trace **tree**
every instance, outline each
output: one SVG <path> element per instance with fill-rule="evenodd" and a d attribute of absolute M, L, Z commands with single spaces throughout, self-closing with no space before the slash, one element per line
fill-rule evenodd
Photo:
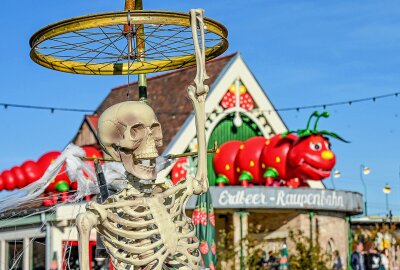
<path fill-rule="evenodd" d="M 236 243 L 234 243 L 234 230 L 232 225 L 229 230 L 222 229 L 218 231 L 217 253 L 218 255 L 217 265 L 217 269 L 229 269 L 227 268 L 235 264 L 235 258 L 240 258 L 241 253 L 239 247 L 242 246 L 246 251 L 243 260 L 244 268 L 252 270 L 265 269 L 260 267 L 261 261 L 264 259 L 265 255 L 260 247 L 263 246 L 264 242 L 260 241 L 261 240 L 254 236 L 261 232 L 261 228 L 253 228 L 251 233 L 246 234 L 243 238 Z"/>
<path fill-rule="evenodd" d="M 289 238 L 294 245 L 295 249 L 291 249 L 289 252 L 289 269 L 294 270 L 301 270 L 305 269 L 316 270 L 328 270 L 330 269 L 329 265 L 331 261 L 331 257 L 321 246 L 318 240 L 313 241 L 308 237 L 304 235 L 303 231 L 299 230 L 295 231 L 290 230 L 289 234 Z"/>

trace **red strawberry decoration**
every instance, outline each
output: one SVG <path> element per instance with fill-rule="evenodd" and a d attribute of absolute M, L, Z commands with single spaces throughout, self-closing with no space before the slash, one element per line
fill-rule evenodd
<path fill-rule="evenodd" d="M 252 110 L 254 107 L 254 102 L 252 98 L 249 93 L 245 93 L 240 96 L 240 107 L 246 110 Z"/>
<path fill-rule="evenodd" d="M 291 178 L 290 180 L 286 182 L 286 186 L 294 188 L 298 188 L 301 184 L 301 182 L 299 178 L 295 177 L 296 178 Z"/>
<path fill-rule="evenodd" d="M 236 99 L 235 94 L 229 91 L 224 95 L 223 99 L 222 97 L 221 106 L 226 109 L 230 108 L 235 107 L 236 101 Z"/>
<path fill-rule="evenodd" d="M 207 214 L 205 205 L 204 204 L 201 206 L 200 215 L 199 213 L 200 222 L 198 222 L 202 225 L 206 226 L 207 224 Z"/>
<path fill-rule="evenodd" d="M 43 200 L 43 206 L 44 206 L 48 207 L 53 205 L 53 202 L 51 198 L 49 197 L 51 196 L 46 196 Z"/>
<path fill-rule="evenodd" d="M 198 207 L 194 209 L 192 216 L 192 221 L 194 225 L 196 225 L 200 224 L 200 215 L 201 211 L 199 207 Z"/>
<path fill-rule="evenodd" d="M 260 163 L 260 159 L 265 143 L 266 139 L 262 136 L 258 136 L 249 139 L 240 145 L 240 150 L 237 156 L 236 161 L 236 166 L 240 168 L 241 172 L 239 179 L 243 186 L 248 186 L 248 183 L 251 182 L 254 184 L 261 184 L 263 180 L 263 173 L 261 169 Z"/>
<path fill-rule="evenodd" d="M 213 211 L 211 212 L 210 212 L 208 216 L 210 224 L 215 227 L 215 215 Z"/>
<path fill-rule="evenodd" d="M 187 170 L 184 165 L 188 163 L 188 158 L 186 157 L 181 157 L 183 158 L 179 158 L 172 169 L 171 174 L 171 179 L 174 185 L 180 181 L 187 178 Z"/>
<path fill-rule="evenodd" d="M 225 143 L 217 150 L 213 160 L 214 170 L 217 175 L 216 182 L 217 186 L 223 186 L 228 184 L 231 185 L 238 185 L 237 176 L 237 169 L 235 166 L 235 162 L 237 154 L 242 143 L 241 141 L 230 141 Z"/>
<path fill-rule="evenodd" d="M 62 202 L 66 202 L 68 200 L 69 196 L 68 192 L 64 191 L 62 192 L 61 193 L 61 200 Z"/>
<path fill-rule="evenodd" d="M 216 252 L 216 245 L 213 239 L 212 243 L 211 248 L 212 255 L 213 253 L 215 256 Z"/>
<path fill-rule="evenodd" d="M 244 85 L 240 85 L 239 90 L 239 106 L 244 109 L 247 110 L 252 110 L 254 107 L 254 102 L 251 96 L 247 91 L 246 87 Z M 223 108 L 227 109 L 235 107 L 236 103 L 236 88 L 235 84 L 232 84 L 230 88 L 227 92 L 222 99 L 221 104 Z"/>
<path fill-rule="evenodd" d="M 288 134 L 286 137 L 279 134 L 270 138 L 265 141 L 265 146 L 262 153 L 261 158 L 261 164 L 265 179 L 265 185 L 270 186 L 275 185 L 274 181 L 281 179 L 286 179 L 288 176 L 288 164 L 287 159 L 288 153 L 293 144 L 297 140 L 297 136 L 293 134 Z"/>
<path fill-rule="evenodd" d="M 207 254 L 209 251 L 209 249 L 207 241 L 203 240 L 200 245 L 199 248 L 201 253 L 203 254 Z"/>

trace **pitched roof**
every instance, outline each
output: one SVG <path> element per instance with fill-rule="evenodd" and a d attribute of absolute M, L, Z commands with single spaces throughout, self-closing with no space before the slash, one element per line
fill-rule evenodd
<path fill-rule="evenodd" d="M 98 124 L 98 118 L 100 118 L 96 115 L 87 115 L 85 116 L 92 130 L 97 130 Z"/>
<path fill-rule="evenodd" d="M 154 110 L 163 129 L 163 146 L 160 152 L 162 152 L 174 136 L 191 113 L 193 109 L 190 101 L 187 97 L 186 91 L 188 86 L 193 83 L 196 73 L 196 67 L 194 66 L 148 78 L 147 82 L 148 88 L 148 98 L 149 104 Z M 205 82 L 211 87 L 223 69 L 237 53 L 223 56 L 206 62 L 206 68 L 209 79 Z M 96 110 L 96 114 L 99 115 L 110 106 L 127 100 L 127 91 L 128 85 L 123 85 L 113 89 Z M 138 83 L 136 82 L 129 85 L 132 100 L 138 100 Z M 131 89 L 134 89 L 133 94 Z"/>
<path fill-rule="evenodd" d="M 94 146 L 98 148 L 100 147 L 96 134 L 97 134 L 98 116 L 96 115 L 85 115 L 85 116 L 80 127 L 78 131 L 72 140 L 73 143 L 79 146 L 85 146 L 89 145 Z"/>

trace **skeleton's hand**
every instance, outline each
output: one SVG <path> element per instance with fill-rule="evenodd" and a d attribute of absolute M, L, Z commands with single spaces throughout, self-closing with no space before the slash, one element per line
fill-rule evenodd
<path fill-rule="evenodd" d="M 204 104 L 207 95 L 209 91 L 209 89 L 208 85 L 202 84 L 196 84 L 196 86 L 191 85 L 189 86 L 187 91 L 189 96 L 192 101 L 193 102 L 197 101 L 199 103 L 203 102 Z"/>
<path fill-rule="evenodd" d="M 207 191 L 209 187 L 207 175 L 201 175 L 197 176 L 197 174 L 195 177 L 189 176 L 187 176 L 187 179 L 192 183 L 193 187 L 193 193 L 196 195 L 207 192 Z"/>

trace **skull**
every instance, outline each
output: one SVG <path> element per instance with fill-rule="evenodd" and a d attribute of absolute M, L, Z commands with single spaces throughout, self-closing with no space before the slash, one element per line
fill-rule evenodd
<path fill-rule="evenodd" d="M 136 101 L 126 101 L 112 106 L 103 112 L 99 119 L 98 128 L 98 134 L 100 142 L 106 152 L 114 159 L 122 162 L 126 170 L 137 178 L 147 180 L 153 180 L 156 178 L 155 163 L 155 159 L 159 156 L 156 147 L 162 147 L 162 133 L 161 126 L 152 108 L 144 103 Z"/>

